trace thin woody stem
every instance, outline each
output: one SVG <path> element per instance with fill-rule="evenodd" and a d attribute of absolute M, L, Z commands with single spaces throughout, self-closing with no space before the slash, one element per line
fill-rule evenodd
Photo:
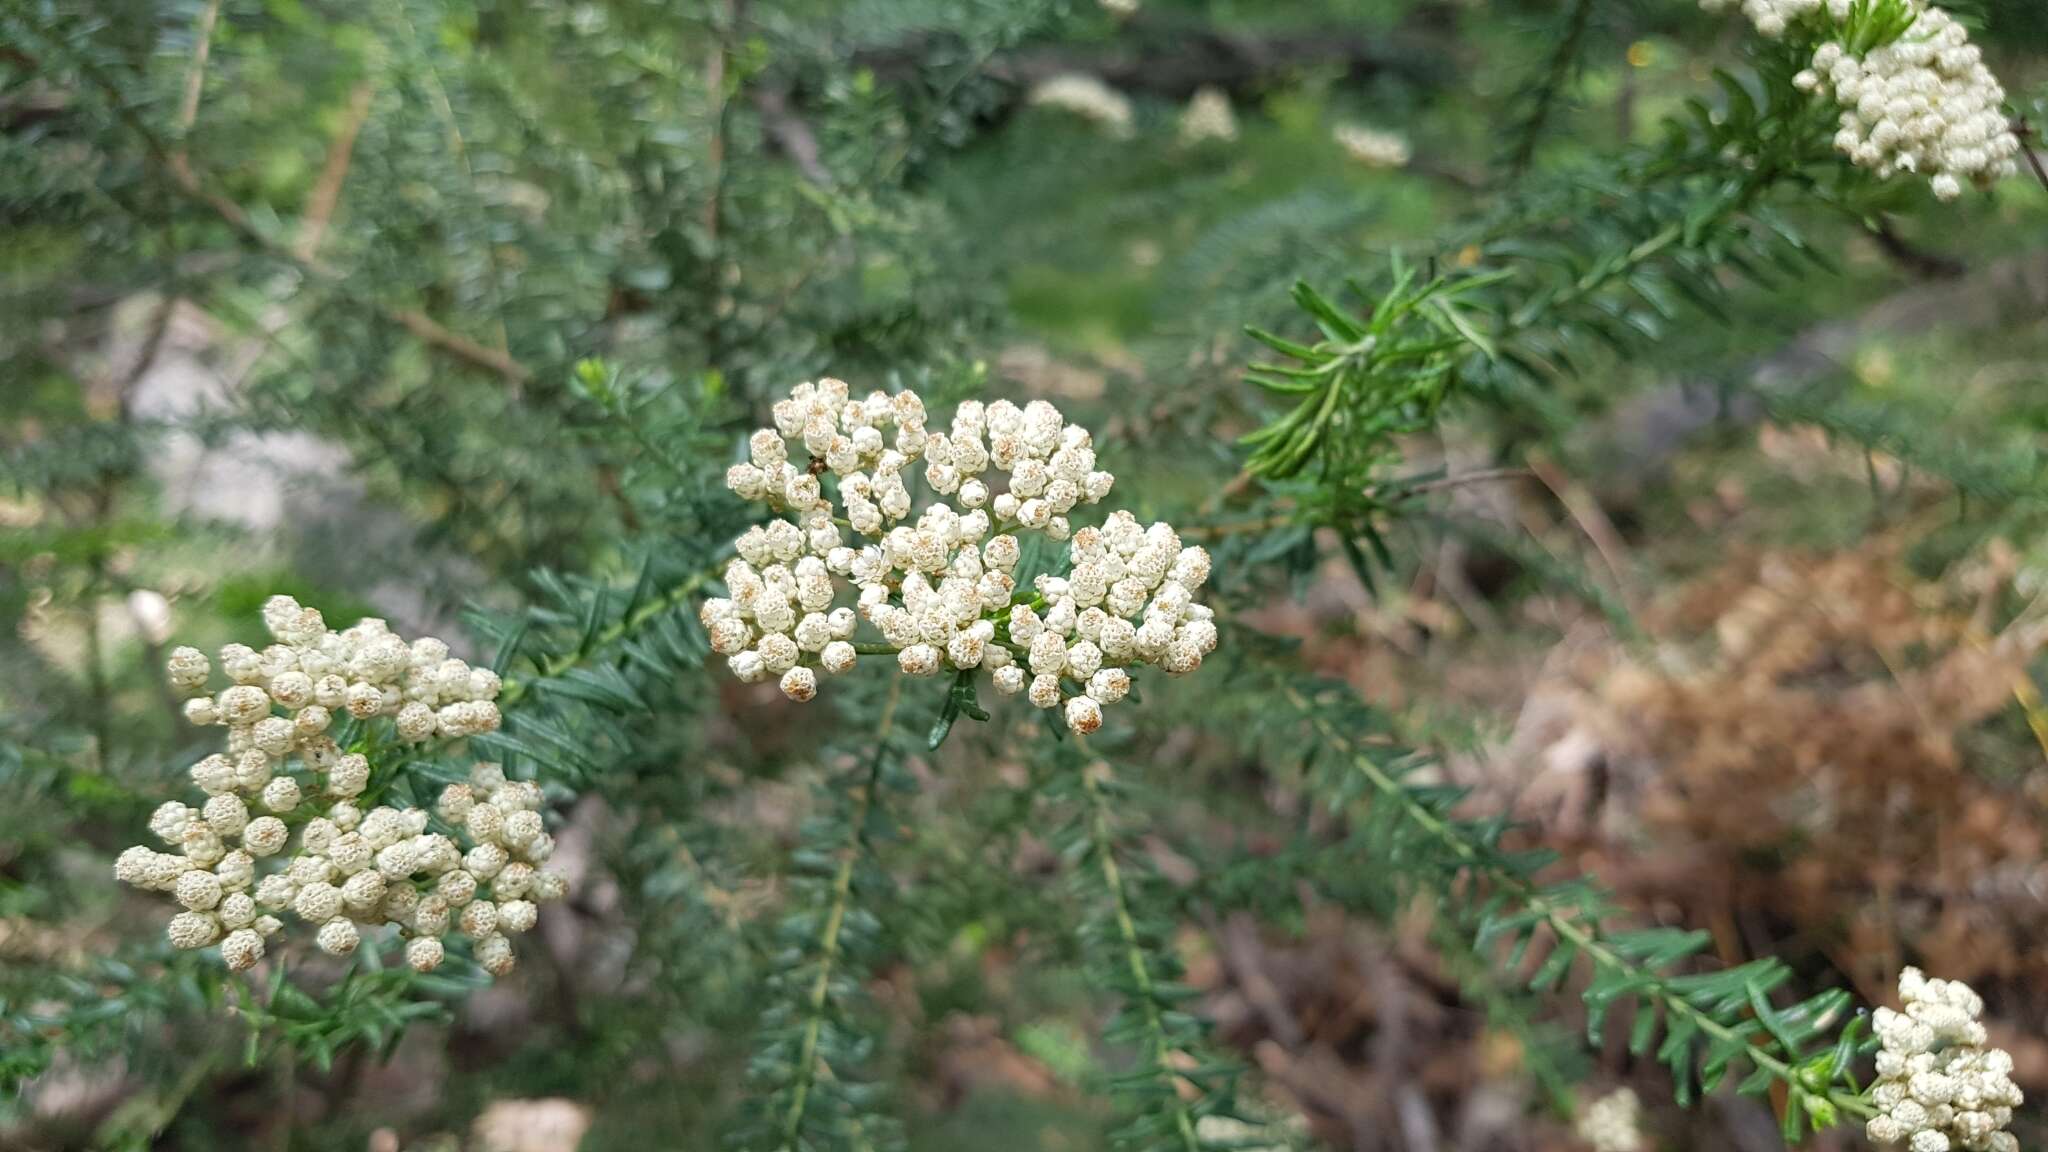
<path fill-rule="evenodd" d="M 832 883 L 832 899 L 820 934 L 818 968 L 806 1001 L 807 1019 L 796 1060 L 796 1078 L 782 1125 L 783 1151 L 794 1152 L 802 1145 L 802 1128 L 813 1088 L 821 1076 L 829 1078 L 832 1073 L 821 1065 L 819 1050 L 832 979 L 841 955 L 842 931 L 851 901 L 854 871 L 864 850 L 864 830 L 873 806 L 900 696 L 903 676 L 893 679 L 877 728 L 874 753 L 866 769 L 865 780 L 855 794 L 853 810 Z"/>
<path fill-rule="evenodd" d="M 1686 1018 L 1699 1032 L 1726 1046 L 1738 1046 L 1746 1059 L 1789 1087 L 1805 1089 L 1798 1070 L 1763 1046 L 1758 1045 L 1672 989 L 1654 972 L 1618 954 L 1599 935 L 1598 928 L 1516 877 L 1496 875 L 1490 878 L 1511 890 L 1513 897 L 1542 919 L 1551 931 L 1602 967 L 1639 976 L 1670 1018 Z M 1362 753 L 1296 688 L 1287 684 L 1281 692 L 1308 721 L 1319 737 L 1351 765 L 1383 801 L 1395 805 L 1399 814 L 1445 846 L 1466 867 L 1475 871 L 1486 867 L 1480 851 L 1450 823 L 1416 799 L 1403 784 Z M 1823 1095 L 1845 1115 L 1867 1117 L 1873 1113 L 1868 1100 L 1830 1084 Z"/>
<path fill-rule="evenodd" d="M 1165 1023 L 1154 977 L 1132 912 L 1128 886 L 1116 857 L 1114 831 L 1111 824 L 1108 799 L 1103 793 L 1099 773 L 1107 768 L 1099 761 L 1090 760 L 1081 770 L 1082 791 L 1087 803 L 1086 821 L 1095 864 L 1098 868 L 1131 983 L 1133 1000 L 1144 1031 L 1145 1058 L 1162 1084 L 1165 1099 L 1172 1100 L 1175 1144 L 1186 1152 L 1198 1152 L 1202 1146 L 1190 1108 L 1180 1094 L 1180 1081 L 1169 1063 L 1174 1051 Z M 1085 739 L 1076 735 L 1077 744 L 1085 749 Z"/>
<path fill-rule="evenodd" d="M 436 351 L 491 372 L 514 384 L 531 381 L 534 372 L 508 355 L 451 330 L 419 310 L 403 308 L 355 291 L 344 273 L 314 258 L 302 258 L 293 247 L 268 235 L 238 203 L 215 190 L 205 175 L 191 164 L 183 151 L 172 147 L 130 107 L 119 85 L 91 60 L 68 53 L 83 76 L 105 99 L 117 119 L 142 145 L 172 188 L 181 196 L 210 210 L 242 243 L 271 258 L 293 266 L 336 293 L 341 298 L 406 331 Z"/>

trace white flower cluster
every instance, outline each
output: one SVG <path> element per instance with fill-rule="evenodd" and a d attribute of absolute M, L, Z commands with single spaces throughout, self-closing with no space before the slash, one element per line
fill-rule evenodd
<path fill-rule="evenodd" d="M 1880 1144 L 1906 1143 L 1912 1152 L 2018 1152 L 2019 1143 L 2007 1129 L 2023 1095 L 2011 1078 L 2013 1061 L 2006 1051 L 1986 1047 L 1987 1032 L 1979 1020 L 1984 1003 L 1962 982 L 1926 978 L 1917 968 L 1902 971 L 1898 985 L 1904 1010 L 1878 1008 L 1873 1017 L 1874 1030 L 1881 1043 L 1870 1099 L 1880 1112 L 1867 1123 L 1867 1137 Z"/>
<path fill-rule="evenodd" d="M 1969 43 L 1966 29 L 1940 8 L 1926 7 L 1896 42 L 1873 49 L 1860 59 L 1834 41 L 1818 48 L 1811 67 L 1796 79 L 1803 90 L 1828 92 L 1842 109 L 1835 145 L 1855 163 L 1887 178 L 1899 172 L 1926 174 L 1938 199 L 1951 200 L 1962 194 L 1964 179 L 1984 187 L 2015 172 L 2021 145 L 2002 110 L 2007 94 L 1982 61 L 1980 49 Z"/>
<path fill-rule="evenodd" d="M 447 644 L 430 636 L 407 644 L 380 619 L 366 618 L 342 632 L 329 631 L 320 613 L 287 596 L 275 596 L 262 609 L 265 623 L 276 642 L 259 653 L 241 644 L 226 645 L 219 652 L 221 670 L 233 684 L 216 695 L 207 694 L 212 668 L 204 654 L 187 646 L 174 650 L 166 667 L 171 688 L 187 699 L 184 715 L 194 724 L 228 727 L 228 751 L 236 777 L 262 778 L 284 758 L 321 739 L 338 710 L 362 720 L 390 716 L 400 737 L 409 742 L 470 736 L 498 729 L 501 717 L 494 701 L 501 687 L 498 675 L 450 657 Z"/>
<path fill-rule="evenodd" d="M 1333 139 L 1353 161 L 1370 167 L 1391 168 L 1405 167 L 1411 159 L 1411 149 L 1406 139 L 1399 135 L 1356 124 L 1342 124 L 1333 129 Z"/>
<path fill-rule="evenodd" d="M 1134 114 L 1129 99 L 1095 76 L 1083 73 L 1065 73 L 1043 80 L 1029 92 L 1028 101 L 1031 105 L 1051 108 L 1071 113 L 1096 124 L 1111 136 L 1121 138 L 1131 134 Z"/>
<path fill-rule="evenodd" d="M 1228 95 L 1219 88 L 1205 86 L 1194 93 L 1181 115 L 1179 129 L 1182 144 L 1193 145 L 1209 141 L 1231 141 L 1237 138 L 1238 130 L 1233 108 Z"/>
<path fill-rule="evenodd" d="M 1965 179 L 1982 186 L 2014 174 L 2021 145 L 2002 110 L 2006 94 L 1961 25 L 1945 11 L 1922 0 L 1903 0 L 1914 19 L 1897 39 L 1858 56 L 1837 39 L 1822 44 L 1794 82 L 1804 91 L 1829 95 L 1842 110 L 1834 146 L 1857 164 L 1887 179 L 1898 173 L 1924 173 L 1938 198 L 1950 201 L 1961 194 Z M 1802 18 L 1821 12 L 1836 28 L 1853 16 L 1851 0 L 1742 0 L 1740 8 L 1763 36 L 1776 38 Z M 1701 0 L 1710 12 L 1732 7 L 1732 0 Z"/>
<path fill-rule="evenodd" d="M 1640 1101 L 1633 1090 L 1624 1086 L 1594 1101 L 1581 1110 L 1576 1118 L 1575 1129 L 1577 1136 L 1596 1152 L 1640 1152 L 1644 1146 Z"/>
<path fill-rule="evenodd" d="M 422 972 L 440 965 L 451 920 L 474 941 L 477 960 L 494 974 L 510 970 L 513 950 L 503 934 L 524 931 L 535 923 L 537 902 L 561 896 L 564 882 L 536 869 L 554 850 L 542 822 L 538 787 L 507 782 L 495 765 L 478 766 L 470 786 L 452 786 L 443 797 L 442 813 L 459 835 L 430 832 L 427 812 L 359 803 L 370 783 L 370 764 L 362 753 L 344 752 L 327 733 L 333 708 L 367 719 L 387 715 L 407 741 L 496 729 L 498 677 L 449 659 L 446 644 L 426 638 L 407 646 L 377 620 L 329 633 L 318 612 L 277 596 L 265 606 L 265 621 L 278 643 L 262 653 L 230 644 L 219 655 L 234 686 L 206 696 L 211 662 L 194 648 L 178 648 L 168 660 L 168 677 L 194 723 L 228 726 L 228 753 L 208 756 L 190 769 L 193 782 L 208 797 L 198 809 L 173 800 L 158 807 L 150 831 L 174 851 L 132 846 L 115 861 L 116 880 L 171 895 L 183 908 L 167 925 L 169 942 L 182 950 L 218 945 L 230 969 L 244 971 L 261 960 L 286 908 L 317 929 L 317 944 L 332 955 L 347 955 L 359 947 L 361 926 L 396 924 L 408 939 L 407 960 Z"/>
<path fill-rule="evenodd" d="M 1211 568 L 1206 551 L 1182 544 L 1169 524 L 1140 525 L 1128 512 L 1114 512 L 1102 527 L 1072 528 L 1069 512 L 1107 496 L 1115 477 L 1096 467 L 1091 434 L 1045 401 L 962 403 L 945 432 L 926 430 L 924 404 L 912 391 L 853 399 L 843 381 L 802 383 L 774 407 L 775 428 L 758 430 L 750 440 L 751 461 L 728 471 L 728 487 L 787 516 L 746 530 L 724 575 L 728 597 L 706 600 L 700 614 L 712 644 L 743 682 L 778 676 L 785 695 L 802 702 L 816 695 L 818 670 L 834 675 L 852 668 L 860 654 L 851 639 L 864 618 L 906 674 L 922 676 L 987 668 L 999 692 L 1023 692 L 1040 708 L 1061 707 L 1071 729 L 1085 733 L 1100 727 L 1101 709 L 1128 694 L 1131 666 L 1152 664 L 1175 676 L 1194 671 L 1218 641 L 1212 611 L 1193 600 Z M 1021 557 L 1020 532 L 1069 542 L 1069 574 L 1040 576 L 1022 593 L 1014 576 Z M 919 459 L 933 499 L 915 516 L 906 474 Z M 801 468 L 789 458 L 798 444 L 809 458 Z M 845 590 L 857 590 L 857 608 L 839 603 Z"/>
<path fill-rule="evenodd" d="M 1781 36 L 1793 22 L 1825 7 L 1836 20 L 1847 18 L 1851 4 L 1849 0 L 1739 0 L 1701 0 L 1701 7 L 1708 12 L 1718 12 L 1737 6 L 1763 36 L 1774 38 Z"/>

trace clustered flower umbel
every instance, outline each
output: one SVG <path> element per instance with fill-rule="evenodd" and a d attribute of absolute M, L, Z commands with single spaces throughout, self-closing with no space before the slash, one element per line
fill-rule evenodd
<path fill-rule="evenodd" d="M 1905 1143 L 1912 1152 L 2018 1152 L 2018 1140 L 2006 1130 L 2023 1097 L 2011 1077 L 2014 1062 L 2006 1051 L 1987 1047 L 1987 1033 L 1980 1021 L 1983 1000 L 1962 982 L 1926 978 L 1918 969 L 1908 967 L 1898 979 L 1903 1009 L 1877 1008 L 1873 1018 L 1874 1031 L 1881 1044 L 1869 1100 L 1880 1112 L 1867 1123 L 1867 1137 L 1880 1144 Z"/>
<path fill-rule="evenodd" d="M 2015 173 L 2021 146 L 2002 109 L 2007 95 L 1962 26 L 1944 10 L 1920 0 L 1904 0 L 1914 19 L 1898 39 L 1857 56 L 1838 40 L 1824 42 L 1794 82 L 1804 91 L 1827 94 L 1842 109 L 1834 146 L 1857 164 L 1887 179 L 1898 173 L 1926 174 L 1938 199 L 1952 200 L 1961 194 L 1965 179 L 1983 187 Z M 1764 36 L 1777 37 L 1796 20 L 1821 12 L 1838 24 L 1851 16 L 1851 0 L 1743 0 L 1742 9 Z M 1701 0 L 1709 11 L 1727 7 L 1730 0 Z"/>
<path fill-rule="evenodd" d="M 415 744 L 437 737 L 459 738 L 496 730 L 501 718 L 494 700 L 502 686 L 496 673 L 451 657 L 447 644 L 429 637 L 407 644 L 380 619 L 367 618 L 340 632 L 329 631 L 320 613 L 284 595 L 268 600 L 262 616 L 276 643 L 259 652 L 241 644 L 228 644 L 219 653 L 221 669 L 234 684 L 216 695 L 207 693 L 212 667 L 203 653 L 185 646 L 173 651 L 167 665 L 169 684 L 186 699 L 184 714 L 192 724 L 228 727 L 228 751 L 236 777 L 259 777 L 296 751 L 318 744 L 338 710 L 363 721 L 390 716 L 400 738 Z"/>
<path fill-rule="evenodd" d="M 1000 693 L 1026 693 L 1039 708 L 1062 707 L 1070 729 L 1083 734 L 1099 728 L 1103 709 L 1128 694 L 1133 666 L 1153 665 L 1176 677 L 1196 670 L 1218 641 L 1212 611 L 1193 600 L 1211 569 L 1206 550 L 1184 546 L 1170 524 L 1141 525 L 1128 511 L 1113 512 L 1102 526 L 1073 528 L 1068 515 L 1107 496 L 1115 477 L 1097 468 L 1091 434 L 1045 401 L 962 403 L 945 432 L 927 429 L 924 404 L 914 391 L 850 398 L 846 383 L 829 379 L 799 385 L 773 409 L 775 425 L 750 438 L 751 461 L 728 471 L 727 486 L 783 515 L 742 535 L 724 578 L 729 597 L 707 600 L 700 613 L 713 645 L 743 682 L 775 676 L 790 699 L 806 702 L 817 693 L 817 672 L 842 673 L 856 665 L 855 630 L 864 618 L 905 673 L 916 677 L 988 668 Z M 1067 543 L 1071 566 L 1066 576 L 1042 575 L 1020 592 L 1015 575 L 1027 531 Z M 933 499 L 915 515 L 907 475 L 918 461 Z M 857 590 L 857 608 L 839 603 L 848 587 Z M 789 459 L 796 447 L 808 454 L 804 465 Z"/>
<path fill-rule="evenodd" d="M 397 925 L 415 970 L 438 968 L 451 925 L 472 939 L 477 962 L 495 975 L 511 970 L 514 955 L 507 937 L 533 927 L 537 904 L 563 895 L 564 881 L 538 869 L 554 850 L 540 813 L 541 793 L 534 784 L 509 782 L 495 765 L 478 765 L 469 783 L 445 788 L 438 809 L 456 835 L 431 830 L 424 810 L 361 805 L 372 774 L 365 755 L 343 750 L 327 733 L 335 708 L 365 720 L 388 716 L 406 741 L 471 735 L 497 728 L 498 676 L 450 658 L 446 644 L 428 637 L 407 644 L 374 618 L 332 633 L 317 612 L 281 595 L 265 604 L 264 621 L 278 643 L 260 653 L 233 643 L 219 653 L 232 687 L 208 694 L 212 663 L 197 649 L 179 647 L 167 660 L 168 677 L 194 723 L 228 727 L 227 753 L 208 756 L 191 768 L 191 779 L 208 797 L 199 808 L 171 800 L 154 811 L 149 828 L 172 852 L 137 846 L 123 852 L 114 866 L 117 880 L 170 895 L 183 907 L 166 928 L 171 944 L 185 950 L 218 944 L 229 968 L 244 971 L 260 961 L 286 910 L 315 927 L 318 946 L 332 955 L 350 955 L 359 945 L 363 926 Z"/>
<path fill-rule="evenodd" d="M 1709 12 L 1718 12 L 1737 6 L 1762 35 L 1774 39 L 1782 35 L 1795 21 L 1826 8 L 1836 20 L 1847 18 L 1850 7 L 1850 0 L 1739 0 L 1700 0 L 1702 8 Z"/>

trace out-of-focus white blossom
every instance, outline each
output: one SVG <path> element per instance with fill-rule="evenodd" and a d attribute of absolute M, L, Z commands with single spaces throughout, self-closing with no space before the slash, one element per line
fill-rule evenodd
<path fill-rule="evenodd" d="M 1100 727 L 1103 708 L 1127 695 L 1131 668 L 1149 664 L 1177 676 L 1195 670 L 1218 641 L 1212 613 L 1194 598 L 1209 576 L 1210 558 L 1161 522 L 1146 527 L 1127 512 L 1113 512 L 1101 526 L 1075 528 L 1068 517 L 1108 495 L 1115 477 L 1097 466 L 1091 435 L 1044 400 L 961 404 L 946 430 L 929 429 L 923 401 L 913 392 L 852 397 L 843 382 L 802 383 L 773 408 L 775 427 L 758 430 L 749 440 L 750 460 L 728 471 L 727 486 L 781 515 L 742 534 L 725 574 L 726 596 L 705 601 L 699 613 L 713 647 L 743 682 L 776 676 L 791 699 L 810 700 L 817 690 L 817 673 L 842 674 L 858 662 L 853 638 L 862 621 L 880 638 L 870 651 L 894 655 L 902 672 L 917 677 L 988 669 L 998 692 L 1024 692 L 1041 708 L 1060 706 L 1071 729 L 1085 733 Z M 1067 545 L 1067 573 L 1017 585 L 1022 538 L 1033 533 Z M 906 477 L 919 462 L 931 499 L 918 509 Z"/>
<path fill-rule="evenodd" d="M 1967 30 L 1940 8 L 1926 7 L 1896 42 L 1873 49 L 1859 60 L 1836 41 L 1823 44 L 1797 82 L 1809 91 L 1827 92 L 1842 109 L 1835 146 L 1857 164 L 1887 178 L 1900 172 L 1926 175 L 1937 197 L 1947 201 L 1960 195 L 1965 180 L 1983 186 L 2014 173 L 2021 144 L 2004 114 L 2005 92 L 1968 39 Z"/>
<path fill-rule="evenodd" d="M 1850 0 L 1743 0 L 1739 7 L 1763 35 L 1777 39 L 1804 20 L 1820 43 L 1809 66 L 1794 78 L 1799 89 L 1829 97 L 1841 110 L 1835 146 L 1854 163 L 1887 179 L 1906 172 L 1925 176 L 1939 199 L 1950 200 L 1960 195 L 1967 181 L 1983 187 L 2015 173 L 2021 145 L 2002 109 L 2007 95 L 1962 26 L 1943 9 L 1920 0 L 1900 0 L 1912 20 L 1895 39 L 1859 54 L 1851 51 L 1841 33 L 1853 14 Z M 1732 0 L 1701 0 L 1710 12 L 1734 6 Z"/>
<path fill-rule="evenodd" d="M 173 613 L 168 599 L 159 592 L 149 589 L 137 589 L 129 593 L 126 601 L 129 612 L 142 636 L 150 645 L 161 645 L 169 640 L 173 627 Z"/>
<path fill-rule="evenodd" d="M 1030 104 L 1068 112 L 1096 124 L 1109 135 L 1121 138 L 1131 134 L 1134 114 L 1128 98 L 1095 76 L 1083 73 L 1065 73 L 1048 78 L 1031 89 L 1027 99 Z"/>
<path fill-rule="evenodd" d="M 1869 1100 L 1879 1111 L 1865 1126 L 1868 1137 L 1879 1144 L 1904 1144 L 1914 1152 L 2018 1152 L 2018 1141 L 2007 1129 L 2024 1098 L 2011 1077 L 2014 1062 L 2006 1051 L 1987 1047 L 1986 1029 L 1980 1022 L 1983 1000 L 1962 982 L 1927 978 L 1916 967 L 1903 970 L 1898 983 L 1903 1009 L 1877 1008 L 1872 1028 L 1881 1044 Z"/>
<path fill-rule="evenodd" d="M 1595 1100 L 1579 1111 L 1575 1124 L 1576 1135 L 1596 1152 L 1642 1152 L 1644 1141 L 1641 1129 L 1641 1113 L 1640 1102 L 1634 1090 L 1623 1087 Z"/>
<path fill-rule="evenodd" d="M 1825 10 L 1835 21 L 1847 18 L 1852 0 L 1738 0 L 1701 0 L 1701 7 L 1710 12 L 1719 12 L 1737 6 L 1763 36 L 1775 39 L 1782 36 L 1793 23 L 1811 14 Z"/>
<path fill-rule="evenodd" d="M 1203 87 L 1194 94 L 1180 116 L 1180 140 L 1185 144 L 1197 144 L 1208 141 L 1234 141 L 1238 134 L 1237 122 L 1230 99 L 1223 90 L 1213 87 Z"/>
<path fill-rule="evenodd" d="M 1332 134 L 1333 139 L 1352 161 L 1371 167 L 1384 168 L 1404 168 L 1413 157 L 1407 140 L 1399 134 L 1382 131 L 1358 124 L 1341 124 L 1334 128 Z"/>

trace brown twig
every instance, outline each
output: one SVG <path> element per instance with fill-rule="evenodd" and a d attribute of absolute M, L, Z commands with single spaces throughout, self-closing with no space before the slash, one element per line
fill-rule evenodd
<path fill-rule="evenodd" d="M 1482 483 L 1488 483 L 1503 480 L 1528 478 L 1534 475 L 1532 469 L 1524 467 L 1505 466 L 1493 468 L 1478 469 L 1406 486 L 1394 485 L 1400 495 L 1416 495 Z"/>
<path fill-rule="evenodd" d="M 1624 574 L 1622 559 L 1625 549 L 1612 522 L 1589 491 L 1572 479 L 1539 451 L 1528 454 L 1528 470 L 1549 489 L 1597 552 L 1609 574 L 1615 592 L 1633 617 L 1636 613 L 1635 602 Z"/>
<path fill-rule="evenodd" d="M 422 53 L 420 72 L 437 117 L 441 121 L 450 151 L 460 170 L 471 197 L 476 197 L 476 177 L 454 108 L 432 57 Z M 503 288 L 504 270 L 495 244 L 486 236 L 483 252 L 491 273 L 486 283 L 489 304 L 493 313 L 493 326 L 496 348 L 501 354 L 509 351 L 508 333 L 503 318 Z M 409 39 L 418 44 L 421 38 L 403 4 L 398 4 L 395 9 Z"/>
<path fill-rule="evenodd" d="M 2042 134 L 2023 116 L 2012 126 L 2021 143 L 2021 151 L 2026 158 L 2029 165 L 2044 189 L 2048 189 L 2048 167 L 2044 167 L 2040 155 L 2029 141 L 2030 137 L 2037 141 L 2042 140 Z"/>
<path fill-rule="evenodd" d="M 192 58 L 188 70 L 177 123 L 181 138 L 189 133 L 195 124 L 203 87 L 204 76 L 210 54 L 210 44 L 221 6 L 221 0 L 210 0 L 199 19 Z"/>
<path fill-rule="evenodd" d="M 171 149 L 127 103 L 120 88 L 88 59 L 74 61 L 84 76 L 105 96 L 117 118 L 141 143 L 180 195 L 212 211 L 245 245 L 290 265 L 337 290 L 342 296 L 390 323 L 403 328 L 433 349 L 493 373 L 514 384 L 531 380 L 533 372 L 509 356 L 454 332 L 422 312 L 393 305 L 352 291 L 344 274 L 316 259 L 301 259 L 291 247 L 269 237 L 237 202 L 218 192 L 182 152 Z"/>
<path fill-rule="evenodd" d="M 1924 279 L 1945 280 L 1960 278 L 1968 269 L 1963 261 L 1949 254 L 1922 248 L 1900 235 L 1889 218 L 1880 215 L 1869 230 L 1878 247 L 1891 260 L 1916 276 Z"/>
<path fill-rule="evenodd" d="M 1529 477 L 1533 474 L 1530 469 L 1518 467 L 1501 467 L 1475 470 L 1408 485 L 1393 481 L 1370 490 L 1373 494 L 1400 497 L 1418 496 L 1475 484 Z M 1214 525 L 1197 525 L 1182 534 L 1193 539 L 1212 539 L 1267 531 L 1287 525 L 1294 520 L 1290 513 L 1282 512 L 1252 520 Z M 1249 486 L 1255 478 L 1249 471 L 1241 472 L 1209 498 L 1202 507 L 1206 511 L 1226 497 Z"/>
<path fill-rule="evenodd" d="M 736 32 L 737 0 L 725 0 L 723 24 L 717 29 L 706 62 L 705 87 L 711 110 L 711 133 L 707 149 L 707 160 L 711 174 L 712 191 L 705 204 L 703 224 L 707 235 L 715 246 L 719 237 L 726 181 L 726 159 L 729 104 L 726 79 L 731 57 L 731 38 Z"/>
<path fill-rule="evenodd" d="M 820 158 L 820 147 L 814 131 L 808 123 L 790 109 L 787 91 L 779 88 L 762 88 L 753 93 L 753 102 L 768 135 L 808 181 L 821 187 L 831 187 L 835 182 Z"/>
<path fill-rule="evenodd" d="M 298 260 L 309 262 L 314 261 L 323 242 L 326 229 L 336 209 L 351 166 L 353 150 L 361 128 L 367 119 L 375 89 L 371 82 L 363 81 L 351 92 L 347 113 L 328 149 L 322 171 L 308 199 L 293 251 Z"/>

